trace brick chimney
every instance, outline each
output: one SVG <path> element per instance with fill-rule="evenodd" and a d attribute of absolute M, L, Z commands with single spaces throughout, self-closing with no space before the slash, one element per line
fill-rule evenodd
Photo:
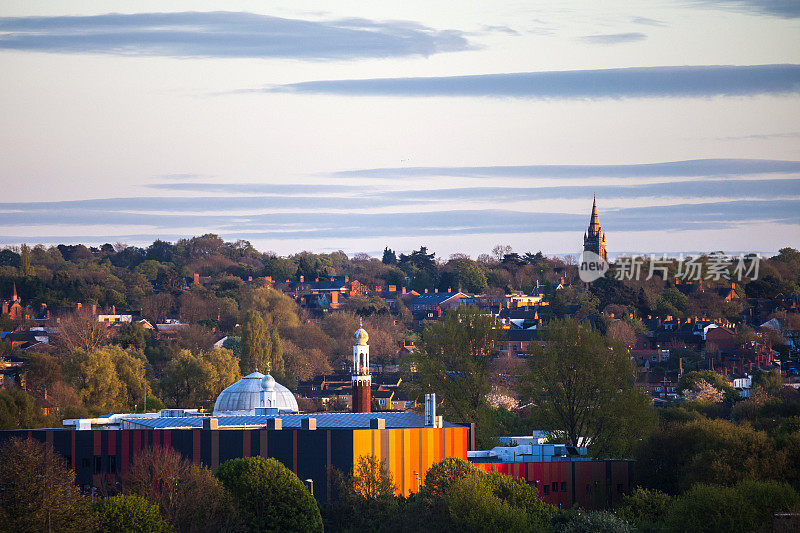
<path fill-rule="evenodd" d="M 301 283 L 304 283 L 304 277 L 302 274 L 299 279 L 300 284 Z"/>
<path fill-rule="evenodd" d="M 97 313 L 97 306 L 98 305 L 94 304 L 92 306 L 92 314 L 94 317 Z"/>
<path fill-rule="evenodd" d="M 195 272 L 193 275 L 193 283 L 199 285 L 200 283 L 200 278 L 199 273 Z"/>
<path fill-rule="evenodd" d="M 406 294 L 407 289 L 405 288 L 407 287 L 402 287 L 401 292 L 402 290 L 402 294 Z"/>

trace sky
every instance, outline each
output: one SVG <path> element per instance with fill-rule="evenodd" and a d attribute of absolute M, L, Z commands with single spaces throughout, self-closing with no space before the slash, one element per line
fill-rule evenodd
<path fill-rule="evenodd" d="M 0 7 L 0 245 L 119 242 L 140 245 L 213 232 L 228 240 L 247 239 L 259 250 L 287 254 L 303 251 L 381 254 L 385 246 L 403 252 L 425 246 L 443 259 L 454 253 L 481 254 L 502 243 L 519 252 L 575 253 L 581 250 L 594 194 L 610 254 L 715 251 L 772 253 L 785 246 L 800 248 L 800 4 L 795 0 L 743 0 L 471 1 L 203 2 L 53 2 L 4 0 Z"/>

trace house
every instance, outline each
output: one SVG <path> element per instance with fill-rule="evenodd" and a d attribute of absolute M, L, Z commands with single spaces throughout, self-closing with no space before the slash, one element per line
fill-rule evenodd
<path fill-rule="evenodd" d="M 645 369 L 639 376 L 638 384 L 652 396 L 661 399 L 675 399 L 678 397 L 677 388 L 680 377 L 680 371 L 651 372 Z"/>
<path fill-rule="evenodd" d="M 499 342 L 498 349 L 502 355 L 508 356 L 513 355 L 523 355 L 527 353 L 531 343 L 540 341 L 539 329 L 509 329 L 504 332 L 504 339 Z"/>
<path fill-rule="evenodd" d="M 507 308 L 501 309 L 496 318 L 506 327 L 510 329 L 535 329 L 541 327 L 542 321 L 538 312 L 538 306 L 528 307 Z"/>
<path fill-rule="evenodd" d="M 460 292 L 438 292 L 438 289 L 433 292 L 426 292 L 413 299 L 409 304 L 410 309 L 415 322 L 420 323 L 427 320 L 437 320 L 441 317 L 449 310 L 464 305 L 469 305 L 474 303 L 474 296 Z"/>

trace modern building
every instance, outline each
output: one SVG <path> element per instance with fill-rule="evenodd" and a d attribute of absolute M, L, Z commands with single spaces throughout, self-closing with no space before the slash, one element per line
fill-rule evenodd
<path fill-rule="evenodd" d="M 316 497 L 324 502 L 330 496 L 333 468 L 348 473 L 362 456 L 375 456 L 387 465 L 397 485 L 398 493 L 407 495 L 418 490 L 420 482 L 430 466 L 448 457 L 467 458 L 467 451 L 474 448 L 474 425 L 449 424 L 435 415 L 435 394 L 426 399 L 426 413 L 392 412 L 370 413 L 370 387 L 368 333 L 361 328 L 355 334 L 353 383 L 355 412 L 299 414 L 295 397 L 269 374 L 251 373 L 221 392 L 212 413 L 194 409 L 166 409 L 157 413 L 135 414 L 116 414 L 90 419 L 70 419 L 64 421 L 65 428 L 10 431 L 0 431 L 0 441 L 16 436 L 33 438 L 50 444 L 75 468 L 77 484 L 84 487 L 112 487 L 125 480 L 133 460 L 144 449 L 155 447 L 170 447 L 194 463 L 204 465 L 213 470 L 229 459 L 254 456 L 271 457 L 280 461 L 302 479 L 313 479 Z"/>
<path fill-rule="evenodd" d="M 483 451 L 467 451 L 468 459 L 477 467 L 488 472 L 494 470 L 517 479 L 521 479 L 537 488 L 541 500 L 566 510 L 576 504 L 585 509 L 597 509 L 610 508 L 618 503 L 629 490 L 632 477 L 633 460 L 600 460 L 586 457 L 586 447 L 573 447 L 560 444 L 547 444 L 535 431 L 533 437 L 510 437 L 514 446 L 502 446 Z"/>

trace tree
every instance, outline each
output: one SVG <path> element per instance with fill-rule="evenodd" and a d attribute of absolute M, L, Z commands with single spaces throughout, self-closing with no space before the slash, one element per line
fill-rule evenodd
<path fill-rule="evenodd" d="M 393 496 L 397 489 L 387 465 L 373 455 L 359 457 L 357 464 L 354 466 L 353 479 L 353 483 L 354 491 L 363 498 L 370 500 L 378 500 L 382 498 Z"/>
<path fill-rule="evenodd" d="M 616 511 L 617 515 L 624 519 L 631 524 L 637 526 L 651 527 L 655 524 L 659 523 L 663 523 L 667 514 L 671 508 L 673 501 L 669 495 L 656 489 L 649 490 L 641 487 L 638 487 L 629 494 L 624 497 L 621 505 Z"/>
<path fill-rule="evenodd" d="M 487 287 L 487 279 L 482 269 L 474 261 L 468 260 L 460 260 L 454 262 L 452 276 L 452 281 L 453 289 L 462 290 L 469 292 L 483 292 Z"/>
<path fill-rule="evenodd" d="M 50 446 L 32 439 L 11 438 L 0 447 L 0 501 L 0 532 L 83 531 L 91 528 L 88 501 L 75 484 L 75 473 Z"/>
<path fill-rule="evenodd" d="M 78 355 L 77 357 L 75 374 L 72 381 L 82 401 L 93 414 L 115 412 L 123 405 L 120 399 L 126 396 L 125 386 L 118 376 L 111 351 L 101 349 Z"/>
<path fill-rule="evenodd" d="M 775 482 L 755 482 L 751 481 L 732 486 L 705 484 L 697 484 L 677 498 L 666 520 L 668 526 L 677 531 L 716 532 L 722 533 L 737 532 L 771 531 L 773 513 L 800 510 L 800 497 L 788 484 Z"/>
<path fill-rule="evenodd" d="M 163 373 L 160 385 L 162 398 L 172 407 L 189 407 L 206 402 L 210 399 L 206 388 L 208 376 L 211 372 L 210 365 L 199 356 L 193 354 L 187 350 L 182 350 L 169 360 Z"/>
<path fill-rule="evenodd" d="M 132 462 L 124 489 L 128 492 L 145 498 L 159 509 L 162 516 L 174 527 L 176 532 L 198 533 L 202 532 L 233 531 L 237 529 L 238 521 L 232 498 L 219 480 L 205 467 L 193 464 L 173 449 L 156 447 L 145 450 Z"/>
<path fill-rule="evenodd" d="M 58 334 L 56 338 L 59 345 L 69 352 L 75 352 L 79 350 L 88 351 L 98 348 L 105 344 L 108 340 L 106 328 L 97 318 L 87 311 L 79 310 L 70 316 L 61 321 Z"/>
<path fill-rule="evenodd" d="M 242 326 L 241 351 L 240 365 L 242 374 L 246 375 L 257 370 L 266 372 L 269 364 L 271 372 L 279 376 L 283 374 L 283 361 L 277 329 L 273 326 L 268 327 L 258 311 L 248 311 L 245 315 Z"/>
<path fill-rule="evenodd" d="M 19 268 L 21 276 L 27 276 L 33 273 L 31 267 L 31 249 L 27 244 L 23 243 L 20 248 L 20 263 Z"/>
<path fill-rule="evenodd" d="M 544 345 L 532 344 L 530 351 L 532 368 L 520 387 L 537 406 L 549 430 L 558 438 L 573 446 L 589 444 L 592 454 L 598 456 L 611 455 L 624 456 L 630 453 L 634 444 L 654 427 L 656 420 L 650 399 L 636 387 L 633 367 L 625 347 L 614 341 L 609 342 L 597 331 L 580 325 L 571 319 L 549 321 L 544 331 Z"/>
<path fill-rule="evenodd" d="M 442 400 L 442 411 L 451 418 L 463 422 L 476 420 L 479 407 L 486 405 L 486 395 L 492 388 L 487 378 L 500 333 L 495 327 L 494 318 L 481 314 L 475 307 L 463 308 L 448 311 L 444 320 L 426 326 L 421 335 L 417 351 L 411 356 L 417 372 L 413 377 L 412 387 L 419 393 L 436 392 Z"/>
<path fill-rule="evenodd" d="M 231 350 L 223 348 L 216 348 L 208 352 L 204 357 L 205 361 L 209 364 L 208 368 L 209 374 L 206 382 L 209 395 L 211 398 L 215 398 L 226 388 L 237 381 L 242 377 L 240 372 L 238 359 Z"/>
<path fill-rule="evenodd" d="M 696 371 L 687 372 L 682 375 L 677 386 L 677 391 L 683 395 L 686 391 L 693 391 L 697 392 L 703 390 L 703 383 L 714 388 L 722 393 L 727 401 L 735 401 L 739 396 L 737 392 L 727 380 L 721 375 L 709 370 Z M 706 397 L 712 398 L 707 395 Z"/>
<path fill-rule="evenodd" d="M 555 508 L 541 501 L 536 490 L 524 481 L 507 476 L 498 472 L 486 474 L 470 475 L 460 478 L 453 484 L 451 492 L 447 499 L 448 516 L 453 531 L 490 532 L 498 531 L 523 532 L 548 531 L 550 527 L 550 519 L 555 513 Z"/>
<path fill-rule="evenodd" d="M 779 393 L 783 386 L 783 380 L 780 370 L 775 369 L 775 370 L 756 372 L 753 376 L 753 385 L 761 387 L 766 392 L 771 395 L 775 395 Z"/>
<path fill-rule="evenodd" d="M 677 494 L 688 489 L 695 483 L 702 482 L 726 484 L 738 479 L 756 480 L 781 479 L 790 474 L 787 470 L 787 459 L 785 455 L 776 451 L 766 432 L 755 430 L 748 425 L 738 425 L 723 419 L 712 420 L 702 418 L 684 423 L 665 423 L 639 445 L 636 453 L 637 467 L 636 472 L 639 483 L 644 487 L 662 490 L 670 494 Z"/>
<path fill-rule="evenodd" d="M 109 531 L 124 533 L 168 533 L 171 529 L 161 516 L 157 506 L 150 503 L 143 497 L 131 495 L 115 495 L 101 500 L 92 506 L 97 526 L 100 531 Z"/>
<path fill-rule="evenodd" d="M 27 429 L 37 427 L 40 425 L 43 418 L 33 399 L 29 393 L 19 389 L 7 388 L 5 389 L 0 389 L 0 430 L 6 430 Z"/>
<path fill-rule="evenodd" d="M 242 521 L 246 529 L 253 532 L 266 530 L 307 532 L 323 530 L 323 523 L 317 503 L 297 476 L 277 460 L 258 457 L 231 459 L 218 468 L 216 475 L 237 502 Z"/>
<path fill-rule="evenodd" d="M 395 265 L 397 262 L 397 257 L 394 251 L 385 246 L 382 258 L 382 263 L 388 265 Z"/>
<path fill-rule="evenodd" d="M 160 322 L 171 310 L 174 305 L 174 298 L 167 292 L 158 292 L 160 293 L 153 294 L 145 298 L 142 304 L 142 314 L 152 321 L 154 325 Z"/>

